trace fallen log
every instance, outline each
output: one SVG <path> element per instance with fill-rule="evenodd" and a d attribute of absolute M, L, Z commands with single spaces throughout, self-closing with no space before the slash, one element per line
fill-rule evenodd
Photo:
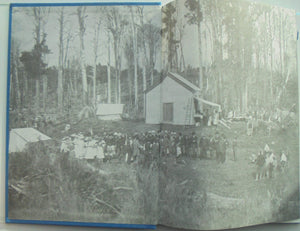
<path fill-rule="evenodd" d="M 207 206 L 209 207 L 216 208 L 229 209 L 233 209 L 239 206 L 244 205 L 244 199 L 238 198 L 225 197 L 212 193 L 207 193 Z"/>
<path fill-rule="evenodd" d="M 10 187 L 16 191 L 18 193 L 26 196 L 26 194 L 20 187 L 12 185 L 11 183 L 9 186 Z"/>
<path fill-rule="evenodd" d="M 229 129 L 231 129 L 223 120 L 219 120 L 219 123 L 225 127 Z"/>
<path fill-rule="evenodd" d="M 110 208 L 115 212 L 118 214 L 122 217 L 124 217 L 124 216 L 118 209 L 106 202 L 95 197 L 92 198 L 96 201 L 94 202 L 96 202 L 100 204 L 102 204 Z"/>
<path fill-rule="evenodd" d="M 133 190 L 133 188 L 127 187 L 117 187 L 113 188 L 113 190 Z"/>

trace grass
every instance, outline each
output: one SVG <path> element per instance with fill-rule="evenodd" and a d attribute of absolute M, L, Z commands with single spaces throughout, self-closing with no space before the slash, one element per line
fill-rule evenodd
<path fill-rule="evenodd" d="M 161 198 L 163 206 L 161 208 L 161 222 L 167 225 L 183 228 L 198 229 L 221 229 L 252 225 L 294 219 L 299 217 L 299 213 L 298 209 L 299 205 L 299 161 L 298 152 L 299 148 L 296 129 L 292 129 L 288 131 L 274 131 L 271 136 L 264 135 L 262 130 L 258 135 L 250 137 L 246 135 L 246 130 L 243 123 L 234 123 L 231 130 L 225 130 L 219 131 L 229 138 L 235 135 L 238 137 L 237 156 L 237 161 L 233 161 L 233 155 L 230 146 L 227 149 L 227 161 L 223 164 L 217 164 L 215 160 L 204 160 L 185 158 L 186 164 L 177 164 L 171 159 L 165 161 L 169 164 L 163 166 L 163 170 L 160 175 L 160 185 L 166 185 L 165 190 L 161 191 Z M 249 157 L 252 153 L 256 153 L 267 144 L 278 154 L 282 150 L 289 149 L 289 170 L 285 173 L 277 173 L 276 177 L 272 179 L 266 179 L 259 181 L 254 181 L 254 176 L 256 165 L 249 163 Z M 197 134 L 210 134 L 215 132 L 208 128 L 202 129 L 193 128 Z M 217 204 L 215 201 L 218 196 L 221 198 Z M 181 183 L 189 180 L 185 185 Z M 194 196 L 189 200 L 191 194 Z M 181 209 L 188 208 L 188 210 Z"/>
<path fill-rule="evenodd" d="M 10 182 L 20 180 L 27 175 L 33 175 L 48 168 L 58 180 L 54 180 L 52 185 L 54 193 L 48 202 L 44 200 L 41 192 L 37 192 L 30 200 L 22 200 L 18 198 L 10 203 L 9 217 L 23 219 L 66 220 L 93 222 L 148 223 L 156 223 L 159 215 L 159 222 L 165 225 L 195 229 L 208 229 L 229 228 L 297 218 L 298 214 L 297 206 L 299 191 L 299 181 L 298 132 L 296 128 L 285 131 L 275 131 L 269 137 L 262 129 L 252 137 L 246 136 L 246 126 L 243 122 L 232 123 L 232 129 L 209 127 L 211 128 L 173 126 L 167 125 L 161 128 L 190 135 L 193 131 L 198 135 L 213 135 L 216 130 L 226 135 L 229 140 L 237 135 L 237 161 L 232 161 L 232 151 L 229 144 L 227 151 L 227 159 L 225 164 L 217 164 L 215 160 L 204 160 L 185 158 L 185 164 L 177 163 L 174 156 L 169 156 L 160 161 L 160 169 L 155 163 L 148 168 L 142 168 L 136 164 L 128 165 L 122 162 L 99 163 L 91 168 L 88 163 L 57 156 L 51 167 L 46 164 L 51 162 L 37 150 L 33 150 L 22 158 L 10 156 Z M 45 128 L 45 133 L 59 142 L 62 137 L 78 132 L 89 133 L 91 127 L 94 134 L 100 135 L 106 132 L 122 132 L 131 134 L 153 130 L 159 130 L 160 126 L 147 125 L 141 122 L 137 123 L 126 121 L 101 121 L 93 119 L 71 125 L 71 131 L 63 132 L 65 124 L 59 124 L 52 129 Z M 275 179 L 254 180 L 255 165 L 249 163 L 249 157 L 252 153 L 256 153 L 267 143 L 277 154 L 283 149 L 289 149 L 289 171 L 284 174 L 278 174 Z M 45 188 L 48 192 L 51 185 L 47 184 L 42 186 L 42 182 L 49 182 L 44 179 L 40 179 L 29 185 L 38 189 Z M 100 202 L 88 196 L 92 194 L 96 195 Z M 56 152 L 55 145 L 51 144 L 51 152 Z M 216 198 L 221 198 L 219 204 L 215 204 Z M 113 207 L 106 206 L 103 201 Z M 11 200 L 14 194 L 10 194 Z M 160 197 L 158 202 L 158 193 Z"/>

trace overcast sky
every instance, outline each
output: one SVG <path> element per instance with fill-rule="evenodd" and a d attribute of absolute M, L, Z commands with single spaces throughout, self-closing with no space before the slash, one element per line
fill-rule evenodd
<path fill-rule="evenodd" d="M 15 7 L 13 11 L 12 19 L 12 35 L 16 40 L 20 42 L 20 47 L 21 51 L 30 51 L 34 45 L 34 20 L 31 14 L 33 8 Z M 100 14 L 96 12 L 97 7 L 114 7 L 118 8 L 123 16 L 130 21 L 131 17 L 127 6 L 87 6 L 86 15 L 87 15 L 86 19 L 85 46 L 86 63 L 93 66 L 94 52 L 93 41 L 94 35 L 95 23 Z M 45 31 L 47 34 L 47 44 L 52 53 L 47 56 L 49 66 L 56 65 L 58 64 L 59 41 L 59 24 L 58 20 L 60 7 L 50 7 L 50 13 L 47 18 L 45 25 Z M 72 32 L 74 38 L 70 44 L 69 57 L 79 52 L 79 31 L 78 18 L 76 14 L 77 6 L 69 6 L 65 8 L 65 15 L 66 21 L 64 28 L 65 34 Z M 160 7 L 147 5 L 148 6 L 144 6 L 144 21 L 154 24 L 161 28 L 161 14 Z M 98 61 L 104 66 L 107 62 L 107 31 L 105 27 L 104 18 L 101 25 L 99 48 L 99 56 Z M 112 65 L 114 60 L 113 52 L 111 49 L 111 59 Z"/>
<path fill-rule="evenodd" d="M 21 51 L 29 51 L 33 48 L 34 42 L 33 38 L 34 34 L 34 22 L 33 17 L 26 13 L 32 9 L 26 8 L 15 7 L 13 13 L 12 34 L 20 43 Z M 199 67 L 198 54 L 198 38 L 197 27 L 194 25 L 186 25 L 186 19 L 184 16 L 187 12 L 183 0 L 179 0 L 180 5 L 177 22 L 182 21 L 185 25 L 183 40 L 182 42 L 183 46 L 185 60 L 186 64 L 195 67 Z M 47 56 L 49 65 L 50 66 L 58 64 L 59 25 L 58 22 L 58 7 L 52 7 L 45 26 L 45 31 L 47 34 L 47 44 L 52 53 Z M 94 52 L 93 43 L 95 19 L 98 15 L 95 11 L 97 7 L 93 6 L 89 6 L 87 9 L 87 14 L 86 23 L 87 27 L 85 37 L 85 51 L 87 65 L 93 65 Z M 77 6 L 70 6 L 65 8 L 67 22 L 65 24 L 65 32 L 73 32 L 74 38 L 70 44 L 69 57 L 71 57 L 79 53 L 78 19 L 76 13 Z M 144 6 L 145 16 L 145 21 L 151 22 L 161 28 L 161 10 L 159 6 L 151 6 Z M 99 57 L 98 62 L 104 65 L 107 63 L 107 34 L 104 23 L 101 25 L 101 39 L 99 47 Z M 130 17 L 128 7 L 124 6 L 112 6 L 118 8 L 125 18 L 127 18 L 130 22 Z M 287 10 L 286 12 L 292 17 L 296 17 L 293 11 Z M 156 69 L 160 69 L 159 56 L 157 59 Z M 210 46 L 203 41 L 203 49 Z M 206 57 L 203 57 L 204 64 L 209 62 Z M 111 52 L 112 65 L 114 60 L 113 52 Z M 122 68 L 126 68 L 124 64 Z"/>

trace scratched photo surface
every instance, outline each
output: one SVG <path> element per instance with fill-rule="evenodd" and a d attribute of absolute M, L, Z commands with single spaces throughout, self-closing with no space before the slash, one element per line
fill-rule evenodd
<path fill-rule="evenodd" d="M 164 6 L 113 6 L 13 7 L 12 18 L 10 61 L 8 174 L 8 219 L 143 224 L 160 224 L 171 227 L 190 229 L 227 229 L 258 224 L 291 220 L 299 217 L 299 198 L 298 83 L 296 57 L 296 41 L 297 37 L 295 11 L 241 0 L 178 0 Z"/>
<path fill-rule="evenodd" d="M 174 130 L 178 133 L 170 136 L 160 148 L 165 156 L 161 158 L 160 186 L 160 223 L 171 226 L 194 229 L 226 229 L 257 224 L 291 220 L 299 217 L 299 181 L 298 86 L 296 48 L 297 36 L 295 11 L 246 1 L 232 0 L 219 1 L 199 0 L 182 1 L 178 0 L 162 8 L 162 68 L 170 72 L 161 85 L 162 103 L 166 114 L 162 115 L 171 123 L 162 125 L 162 130 Z M 176 162 L 171 158 L 177 150 L 168 149 L 169 142 L 178 144 Z M 175 141 L 178 134 L 180 142 Z"/>
<path fill-rule="evenodd" d="M 159 125 L 149 125 L 142 122 L 144 117 L 144 91 L 152 85 L 160 81 L 161 63 L 161 14 L 159 5 L 134 5 L 108 6 L 98 5 L 83 6 L 13 7 L 12 16 L 10 63 L 9 139 L 8 188 L 8 218 L 13 219 L 139 224 L 156 224 L 158 211 L 158 171 L 157 154 L 158 144 L 150 147 L 145 144 L 151 142 L 159 129 Z"/>

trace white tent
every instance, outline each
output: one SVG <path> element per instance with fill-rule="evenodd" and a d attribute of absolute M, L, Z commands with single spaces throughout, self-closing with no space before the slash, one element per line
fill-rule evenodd
<path fill-rule="evenodd" d="M 121 116 L 123 112 L 124 104 L 98 104 L 96 112 L 97 117 L 102 120 L 121 120 Z"/>
<path fill-rule="evenodd" d="M 51 140 L 51 138 L 42 133 L 37 130 L 33 128 L 16 128 L 18 129 L 13 129 L 10 131 L 9 138 L 9 153 L 15 152 L 19 152 L 24 151 L 25 148 L 27 144 L 36 142 L 41 141 Z"/>

